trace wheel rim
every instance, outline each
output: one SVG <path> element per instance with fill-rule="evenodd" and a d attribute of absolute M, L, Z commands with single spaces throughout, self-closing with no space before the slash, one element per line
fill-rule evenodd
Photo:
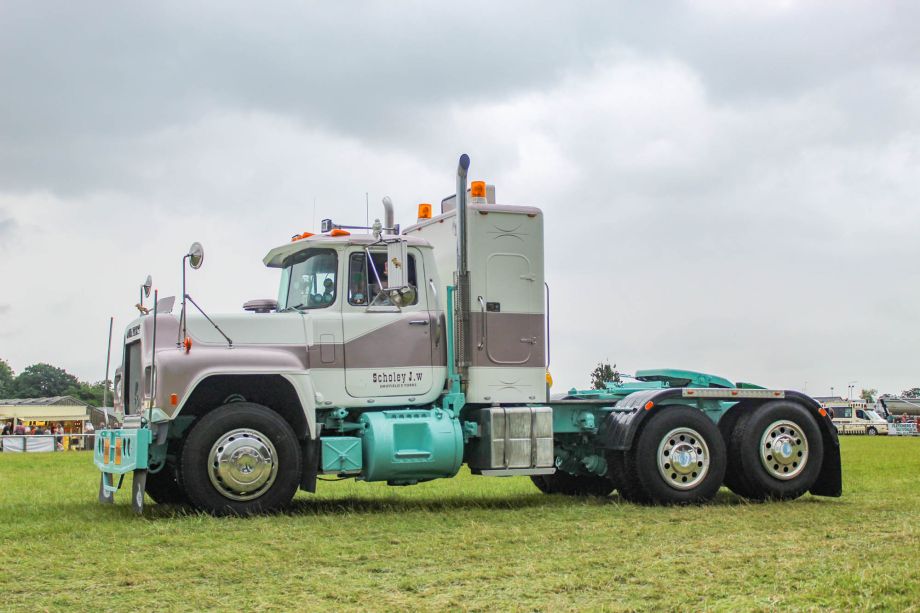
<path fill-rule="evenodd" d="M 683 427 L 674 429 L 664 436 L 659 445 L 657 455 L 659 473 L 668 485 L 679 490 L 687 490 L 695 487 L 704 480 L 709 470 L 711 457 L 708 445 L 703 437 L 696 431 L 690 428 Z"/>
<path fill-rule="evenodd" d="M 208 458 L 208 472 L 211 483 L 221 494 L 229 499 L 243 501 L 257 498 L 270 488 L 274 482 L 277 474 L 277 455 L 274 445 L 266 436 L 255 430 L 247 428 L 239 428 L 226 433 L 215 442 L 210 451 Z"/>
<path fill-rule="evenodd" d="M 802 430 L 796 423 L 786 420 L 780 420 L 769 425 L 761 438 L 760 453 L 762 464 L 770 475 L 781 480 L 788 480 L 794 478 L 804 470 L 808 460 L 808 442 Z"/>

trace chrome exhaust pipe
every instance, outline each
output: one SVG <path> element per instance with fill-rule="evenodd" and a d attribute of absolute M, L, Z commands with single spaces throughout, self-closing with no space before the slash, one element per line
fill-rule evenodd
<path fill-rule="evenodd" d="M 391 229 L 395 228 L 395 218 L 394 207 L 391 199 L 389 196 L 385 196 L 382 200 L 385 211 L 384 222 L 384 233 L 391 234 L 398 233 Z"/>
<path fill-rule="evenodd" d="M 461 380 L 466 380 L 466 369 L 469 365 L 471 360 L 470 350 L 471 342 L 470 330 L 471 326 L 470 316 L 471 308 L 470 285 L 468 266 L 467 239 L 467 184 L 470 159 L 467 154 L 462 154 L 459 160 L 457 172 L 456 187 L 457 250 L 457 276 L 455 280 L 455 285 L 457 294 L 456 313 L 456 353 L 457 369 L 461 376 Z"/>

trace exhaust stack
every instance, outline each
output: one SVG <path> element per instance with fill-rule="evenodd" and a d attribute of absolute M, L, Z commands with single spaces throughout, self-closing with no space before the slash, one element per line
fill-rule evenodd
<path fill-rule="evenodd" d="M 400 233 L 396 230 L 392 230 L 395 226 L 395 216 L 393 204 L 391 199 L 389 196 L 385 196 L 382 201 L 385 210 L 384 223 L 384 233 L 395 234 Z"/>
<path fill-rule="evenodd" d="M 456 315 L 457 332 L 456 345 L 456 358 L 458 370 L 462 380 L 466 380 L 466 369 L 470 363 L 470 346 L 471 342 L 470 333 L 470 283 L 468 267 L 467 240 L 467 182 L 470 159 L 467 154 L 462 154 L 458 163 L 456 187 L 457 251 L 457 269 L 455 283 L 457 290 Z"/>

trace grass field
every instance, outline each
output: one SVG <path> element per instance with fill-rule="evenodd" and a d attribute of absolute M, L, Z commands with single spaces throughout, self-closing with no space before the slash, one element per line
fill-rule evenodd
<path fill-rule="evenodd" d="M 96 504 L 97 475 L 89 454 L 0 454 L 0 610 L 89 609 L 128 610 L 222 609 L 226 610 L 317 609 L 663 609 L 868 608 L 917 610 L 920 597 L 920 439 L 845 438 L 843 442 L 844 496 L 836 500 L 808 496 L 790 503 L 748 504 L 723 490 L 712 506 L 681 508 L 651 508 L 622 503 L 616 495 L 600 500 L 541 495 L 527 478 L 494 479 L 469 476 L 403 488 L 347 481 L 321 484 L 319 495 L 298 494 L 291 512 L 282 516 L 220 519 L 152 505 L 143 519 L 132 516 L 125 491 L 114 508 Z"/>

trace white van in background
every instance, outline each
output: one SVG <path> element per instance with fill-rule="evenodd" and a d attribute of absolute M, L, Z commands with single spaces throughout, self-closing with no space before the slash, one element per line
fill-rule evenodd
<path fill-rule="evenodd" d="M 889 430 L 889 423 L 873 410 L 858 405 L 856 406 L 831 406 L 825 407 L 832 416 L 832 421 L 840 434 L 846 434 L 887 435 Z"/>

